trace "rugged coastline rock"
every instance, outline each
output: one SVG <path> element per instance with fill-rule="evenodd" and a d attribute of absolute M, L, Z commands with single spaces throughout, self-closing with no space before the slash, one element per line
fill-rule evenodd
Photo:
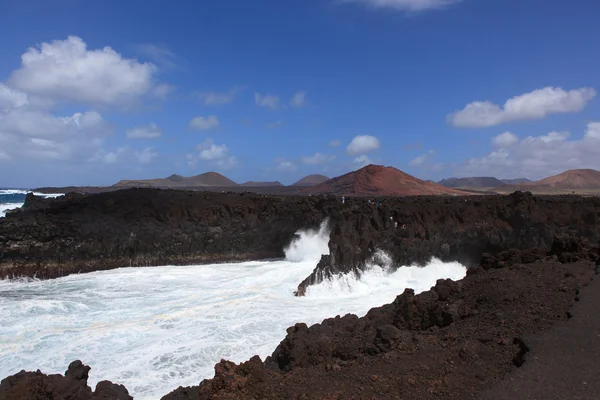
<path fill-rule="evenodd" d="M 362 319 L 350 314 L 327 319 L 310 327 L 300 323 L 288 328 L 286 337 L 264 363 L 256 356 L 239 365 L 223 360 L 215 366 L 215 376 L 194 387 L 180 387 L 161 400 L 222 399 L 349 399 L 445 398 L 476 399 L 480 392 L 504 379 L 528 361 L 529 337 L 548 330 L 556 323 L 569 320 L 571 306 L 580 300 L 580 290 L 588 285 L 600 270 L 600 262 L 583 261 L 567 264 L 531 259 L 532 264 L 508 261 L 491 269 L 475 268 L 461 281 L 439 280 L 433 289 L 417 295 L 409 288 L 389 304 L 371 309 Z M 600 249 L 594 248 L 581 255 L 598 257 Z"/>
<path fill-rule="evenodd" d="M 87 384 L 90 367 L 85 365 L 77 359 L 71 363 L 64 375 L 57 374 L 47 375 L 38 370 L 34 372 L 21 371 L 0 381 L 0 399 L 7 400 L 44 400 L 48 399 L 63 400 L 133 400 L 124 386 L 107 381 L 102 381 L 97 384 L 94 392 Z"/>
<path fill-rule="evenodd" d="M 300 228 L 317 228 L 326 216 L 336 216 L 338 205 L 335 200 L 324 197 L 282 197 L 251 194 L 220 193 L 149 189 L 130 189 L 91 195 L 70 194 L 56 199 L 45 199 L 29 194 L 22 211 L 0 219 L 0 277 L 27 276 L 41 278 L 53 278 L 75 273 L 131 266 L 178 265 L 284 257 L 283 251 Z"/>
<path fill-rule="evenodd" d="M 380 249 L 385 251 L 394 265 L 424 264 L 434 256 L 446 261 L 458 261 L 469 267 L 489 263 L 489 257 L 506 251 L 537 249 L 543 253 L 560 251 L 565 259 L 576 261 L 568 253 L 557 246 L 570 246 L 569 241 L 582 238 L 595 245 L 600 238 L 600 199 L 575 196 L 535 196 L 518 191 L 508 196 L 466 196 L 448 197 L 426 196 L 375 198 L 346 198 L 345 204 L 337 196 L 276 196 L 245 193 L 220 193 L 149 189 L 129 189 L 92 195 L 71 194 L 55 199 L 44 199 L 28 194 L 23 210 L 0 220 L 0 277 L 27 276 L 41 278 L 53 278 L 75 273 L 131 266 L 176 265 L 283 257 L 285 248 L 299 229 L 316 228 L 325 218 L 330 221 L 329 255 L 324 255 L 311 275 L 299 284 L 297 295 L 303 295 L 308 286 L 332 275 L 354 271 L 360 274 Z"/>
<path fill-rule="evenodd" d="M 299 285 L 297 295 L 303 295 L 307 287 L 336 274 L 352 272 L 360 274 L 371 259 L 377 256 L 377 250 L 382 250 L 391 257 L 392 265 L 426 264 L 433 256 L 445 261 L 458 261 L 469 267 L 480 266 L 483 256 L 495 255 L 505 251 L 537 249 L 544 254 L 549 251 L 564 253 L 563 257 L 571 257 L 560 246 L 567 246 L 572 252 L 579 251 L 569 242 L 580 243 L 582 238 L 594 245 L 600 240 L 600 199 L 571 196 L 533 196 L 529 193 L 516 192 L 508 196 L 479 196 L 452 198 L 418 197 L 378 199 L 367 208 L 362 199 L 349 199 L 333 223 L 329 244 L 330 255 L 324 255 L 311 275 Z"/>

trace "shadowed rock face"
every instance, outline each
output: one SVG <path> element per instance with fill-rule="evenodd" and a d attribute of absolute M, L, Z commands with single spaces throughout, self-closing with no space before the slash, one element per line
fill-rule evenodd
<path fill-rule="evenodd" d="M 310 327 L 301 322 L 287 329 L 287 336 L 263 363 L 257 356 L 239 365 L 223 360 L 215 366 L 215 378 L 202 381 L 199 386 L 180 388 L 165 396 L 163 400 L 220 399 L 331 399 L 362 398 L 393 399 L 402 398 L 429 399 L 448 398 L 475 399 L 478 393 L 506 376 L 527 362 L 530 350 L 528 336 L 547 330 L 560 321 L 568 320 L 571 305 L 579 301 L 581 288 L 589 284 L 595 275 L 595 263 L 600 253 L 598 248 L 574 240 L 581 251 L 575 255 L 582 261 L 565 265 L 553 260 L 550 253 L 541 254 L 536 248 L 525 252 L 514 250 L 489 259 L 490 265 L 470 269 L 467 277 L 460 281 L 439 280 L 433 289 L 416 295 L 409 288 L 389 304 L 371 309 L 362 319 L 350 314 L 327 319 Z"/>
<path fill-rule="evenodd" d="M 368 204 L 365 199 L 349 199 L 342 205 L 338 199 L 322 197 L 286 198 L 147 190 L 126 191 L 45 201 L 31 199 L 25 210 L 0 221 L 0 252 L 3 271 L 54 271 L 48 260 L 62 266 L 90 265 L 90 270 L 102 268 L 104 260 L 112 260 L 111 267 L 128 260 L 170 263 L 214 255 L 230 260 L 255 248 L 280 252 L 298 229 L 317 225 L 328 215 L 332 221 L 331 256 L 324 256 L 314 273 L 300 287 L 299 292 L 309 279 L 353 270 L 360 272 L 377 248 L 387 251 L 398 265 L 427 261 L 433 255 L 446 260 L 459 260 L 471 267 L 462 281 L 439 280 L 435 287 L 416 296 L 409 288 L 390 304 L 371 309 L 362 319 L 353 315 L 331 318 L 309 327 L 301 322 L 288 329 L 286 337 L 264 362 L 257 356 L 239 365 L 223 360 L 215 368 L 215 378 L 202 381 L 198 387 L 180 388 L 165 396 L 165 400 L 202 399 L 265 399 L 420 398 L 469 398 L 527 361 L 528 335 L 548 329 L 556 322 L 568 319 L 569 307 L 600 268 L 599 231 L 600 200 L 575 197 L 534 197 L 523 192 L 507 196 L 455 198 L 420 197 L 383 199 L 380 206 Z M 104 381 L 92 393 L 86 382 L 89 368 L 75 361 L 64 376 L 21 371 L 0 383 L 0 399 L 130 399 L 124 388 Z"/>
<path fill-rule="evenodd" d="M 74 273 L 130 266 L 185 264 L 259 259 L 284 256 L 284 249 L 300 228 L 317 228 L 326 215 L 336 215 L 339 205 L 334 200 L 323 197 L 281 197 L 246 194 L 230 194 L 144 189 L 130 189 L 120 191 L 90 195 L 70 195 L 56 199 L 43 199 L 29 194 L 22 210 L 0 220 L 0 276 L 35 276 L 39 278 L 53 278 Z"/>
<path fill-rule="evenodd" d="M 87 384 L 90 368 L 78 360 L 72 362 L 63 376 L 58 374 L 50 375 L 43 374 L 41 371 L 31 372 L 22 371 L 4 379 L 0 383 L 0 399 L 15 400 L 133 400 L 124 386 L 107 381 L 102 381 L 97 384 L 95 392 Z"/>
<path fill-rule="evenodd" d="M 453 198 L 423 198 L 383 199 L 379 205 L 365 206 L 363 200 L 349 199 L 333 225 L 329 243 L 330 254 L 323 256 L 312 274 L 299 285 L 297 295 L 303 295 L 308 286 L 336 274 L 354 271 L 359 274 L 376 254 L 377 249 L 383 250 L 391 257 L 393 266 L 428 263 L 432 256 L 445 261 L 458 261 L 467 267 L 479 265 L 483 253 L 495 254 L 512 249 L 523 249 L 539 248 L 544 253 L 552 248 L 558 235 L 568 242 L 570 238 L 584 238 L 596 244 L 600 238 L 600 199 L 569 196 L 555 197 L 535 197 L 528 193 L 516 192 L 508 196 Z"/>

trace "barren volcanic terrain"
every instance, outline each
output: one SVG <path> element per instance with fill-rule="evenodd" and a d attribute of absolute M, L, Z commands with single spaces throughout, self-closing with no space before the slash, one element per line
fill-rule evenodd
<path fill-rule="evenodd" d="M 566 171 L 560 174 L 537 181 L 523 183 L 515 185 L 506 185 L 495 188 L 491 190 L 501 193 L 509 193 L 516 190 L 529 191 L 535 194 L 566 194 L 573 193 L 583 195 L 598 195 L 600 192 L 600 171 L 589 169 L 577 169 Z"/>
<path fill-rule="evenodd" d="M 465 195 L 465 192 L 444 187 L 434 183 L 423 181 L 392 167 L 386 167 L 374 165 L 368 165 L 368 166 L 338 177 L 330 179 L 318 185 L 309 188 L 303 191 L 303 193 L 314 195 L 321 194 L 327 194 L 351 196 L 400 196 L 423 195 Z"/>

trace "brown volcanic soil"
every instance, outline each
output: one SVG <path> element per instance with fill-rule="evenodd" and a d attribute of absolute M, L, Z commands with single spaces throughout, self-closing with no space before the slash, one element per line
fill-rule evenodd
<path fill-rule="evenodd" d="M 549 194 L 570 193 L 574 191 L 579 194 L 587 193 L 592 194 L 600 193 L 600 171 L 589 169 L 578 169 L 574 170 L 569 170 L 560 174 L 537 181 L 525 183 L 517 185 L 507 185 L 493 189 L 495 191 L 505 193 L 511 192 L 516 190 L 529 191 L 533 193 L 547 193 Z"/>
<path fill-rule="evenodd" d="M 392 167 L 386 167 L 373 165 L 369 165 L 359 170 L 354 171 L 339 177 L 333 178 L 320 184 L 304 190 L 303 193 L 315 195 L 318 194 L 329 194 L 351 196 L 403 196 L 426 195 L 466 195 L 464 192 L 421 180 Z"/>

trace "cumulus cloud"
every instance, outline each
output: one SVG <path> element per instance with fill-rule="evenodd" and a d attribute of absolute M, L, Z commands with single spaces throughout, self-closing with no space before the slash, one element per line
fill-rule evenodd
<path fill-rule="evenodd" d="M 455 168 L 458 174 L 464 176 L 482 175 L 497 176 L 525 176 L 533 179 L 537 179 L 563 172 L 569 169 L 589 168 L 600 169 L 600 122 L 593 122 L 588 124 L 585 134 L 579 139 L 571 139 L 570 132 L 551 132 L 547 134 L 538 136 L 529 136 L 514 143 L 510 146 L 496 148 L 485 156 L 477 158 L 472 158 Z M 493 144 L 499 141 L 498 136 L 491 140 Z"/>
<path fill-rule="evenodd" d="M 127 129 L 126 134 L 128 138 L 133 139 L 146 139 L 157 138 L 162 135 L 162 131 L 155 123 L 151 123 L 147 125 L 144 125 L 129 129 Z"/>
<path fill-rule="evenodd" d="M 469 104 L 462 110 L 448 116 L 449 123 L 456 127 L 463 128 L 477 128 L 493 126 L 513 121 L 540 119 L 552 114 L 578 112 L 582 110 L 590 100 L 594 98 L 596 94 L 595 89 L 587 87 L 566 91 L 562 88 L 547 87 L 510 98 L 502 107 L 489 101 L 477 101 Z"/>
<path fill-rule="evenodd" d="M 347 147 L 348 154 L 353 155 L 370 152 L 379 149 L 380 145 L 379 139 L 373 136 L 365 135 L 360 135 L 355 137 Z"/>
<path fill-rule="evenodd" d="M 208 130 L 213 129 L 219 127 L 220 123 L 217 117 L 213 115 L 206 117 L 199 116 L 194 118 L 189 122 L 189 126 L 194 129 L 199 130 Z"/>
<path fill-rule="evenodd" d="M 335 156 L 318 153 L 313 154 L 315 155 L 310 156 L 306 156 L 301 158 L 302 163 L 311 165 L 322 164 L 333 161 L 335 158 Z"/>
<path fill-rule="evenodd" d="M 418 156 L 409 162 L 409 165 L 413 167 L 418 167 L 422 166 L 428 161 L 435 155 L 435 151 L 434 150 L 430 150 L 426 153 Z"/>
<path fill-rule="evenodd" d="M 339 146 L 341 145 L 341 141 L 339 140 L 334 140 L 329 143 L 329 147 L 334 147 L 334 148 Z"/>
<path fill-rule="evenodd" d="M 214 143 L 213 139 L 210 138 L 196 146 L 197 155 L 188 155 L 188 164 L 194 168 L 198 162 L 206 162 L 210 165 L 217 167 L 224 170 L 228 170 L 237 165 L 238 161 L 236 157 L 230 155 L 228 147 L 224 144 L 218 145 Z"/>
<path fill-rule="evenodd" d="M 44 42 L 36 48 L 31 47 L 21 57 L 21 67 L 13 72 L 8 82 L 10 86 L 26 93 L 57 101 L 67 101 L 94 105 L 127 106 L 134 104 L 144 95 L 151 93 L 156 86 L 155 77 L 158 68 L 153 63 L 141 63 L 134 59 L 127 59 L 108 46 L 101 49 L 90 50 L 82 39 L 76 36 L 70 36 L 65 40 L 56 40 L 49 43 Z"/>
<path fill-rule="evenodd" d="M 97 111 L 79 112 L 75 113 L 70 116 L 55 116 L 49 112 L 30 103 L 28 95 L 23 92 L 9 88 L 0 82 L 0 147 L 2 151 L 2 157 L 3 161 L 18 160 L 55 161 L 86 160 L 93 156 L 112 132 L 111 127 Z"/>
<path fill-rule="evenodd" d="M 198 97 L 203 101 L 205 105 L 222 105 L 227 104 L 232 102 L 237 95 L 243 88 L 235 87 L 226 92 L 214 92 L 216 91 L 204 92 L 198 93 Z"/>
<path fill-rule="evenodd" d="M 509 147 L 518 142 L 519 138 L 514 134 L 510 132 L 505 132 L 501 134 L 496 136 L 492 139 L 492 143 L 494 147 L 501 148 Z"/>
<path fill-rule="evenodd" d="M 278 96 L 272 95 L 270 94 L 262 95 L 258 93 L 255 93 L 255 104 L 258 106 L 273 109 L 278 109 L 280 100 Z"/>
<path fill-rule="evenodd" d="M 300 92 L 295 93 L 290 102 L 290 106 L 298 108 L 304 106 L 306 99 L 306 92 L 302 91 L 298 91 Z"/>
<path fill-rule="evenodd" d="M 355 164 L 359 167 L 363 167 L 367 165 L 372 164 L 372 160 L 366 155 L 364 154 L 357 157 L 353 160 L 353 164 Z"/>
<path fill-rule="evenodd" d="M 276 167 L 276 170 L 282 172 L 292 172 L 297 170 L 297 166 L 292 162 L 283 160 L 278 163 Z"/>
<path fill-rule="evenodd" d="M 338 0 L 342 3 L 357 3 L 365 5 L 372 8 L 386 8 L 398 11 L 407 12 L 413 12 L 426 10 L 443 8 L 452 4 L 461 2 L 463 0 Z"/>

